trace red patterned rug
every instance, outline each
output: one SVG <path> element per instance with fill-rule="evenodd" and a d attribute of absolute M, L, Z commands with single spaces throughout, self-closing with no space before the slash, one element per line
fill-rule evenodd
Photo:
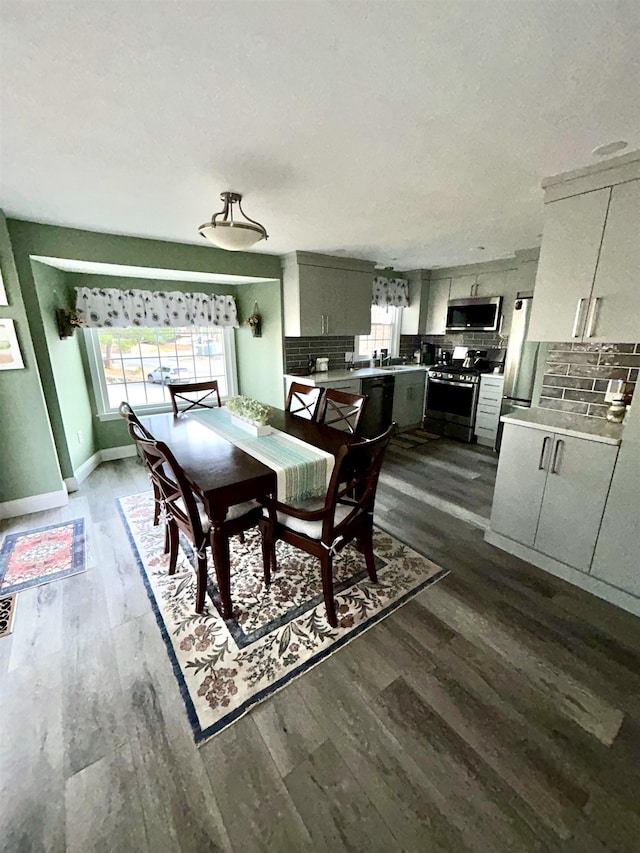
<path fill-rule="evenodd" d="M 5 538 L 0 553 L 0 595 L 5 595 L 43 584 L 85 571 L 85 542 L 84 519 L 80 518 L 71 521 L 21 533 L 8 534 Z"/>

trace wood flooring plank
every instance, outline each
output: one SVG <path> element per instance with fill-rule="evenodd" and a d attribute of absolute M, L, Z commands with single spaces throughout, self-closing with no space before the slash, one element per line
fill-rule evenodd
<path fill-rule="evenodd" d="M 8 851 L 27 851 L 35 853 L 63 853 L 65 849 L 65 826 L 62 719 L 61 704 L 62 665 L 60 654 L 52 654 L 34 664 L 24 665 L 3 677 L 0 693 L 0 849 Z"/>
<path fill-rule="evenodd" d="M 318 721 L 302 700 L 296 681 L 257 707 L 251 712 L 251 717 L 262 737 L 281 776 L 286 776 L 326 740 L 326 735 Z"/>
<path fill-rule="evenodd" d="M 386 852 L 395 848 L 395 840 L 363 789 L 342 759 L 333 743 L 327 742 L 316 749 L 305 762 L 293 770 L 284 780 L 290 795 L 304 821 L 312 840 L 314 851 L 342 851 L 361 850 Z"/>
<path fill-rule="evenodd" d="M 232 849 L 203 762 L 203 754 L 195 745 L 178 686 L 168 661 L 165 648 L 153 615 L 149 614 L 122 624 L 113 632 L 118 668 L 121 680 L 125 721 L 129 734 L 137 789 L 140 795 L 147 840 L 150 850 L 175 851 L 182 853 L 196 853 Z"/>
<path fill-rule="evenodd" d="M 236 853 L 250 853 L 262 851 L 312 850 L 314 845 L 308 831 L 251 716 L 246 716 L 199 748 L 201 757 L 219 805 L 227 832 Z"/>
<path fill-rule="evenodd" d="M 74 578 L 66 578 L 61 580 L 30 588 L 19 593 L 19 609 L 16 613 L 9 663 L 9 672 L 36 664 L 47 656 L 59 653 L 62 649 L 64 644 L 62 618 L 62 585 Z"/>
<path fill-rule="evenodd" d="M 130 620 L 134 620 L 145 614 L 150 612 L 151 607 L 134 554 L 119 516 L 110 520 L 93 524 L 93 540 L 95 545 L 100 577 L 106 593 L 107 607 L 111 627 L 115 628 Z"/>
<path fill-rule="evenodd" d="M 65 787 L 66 824 L 66 853 L 111 853 L 114 849 L 131 850 L 140 853 L 150 850 L 147 843 L 140 799 L 135 782 L 135 772 L 129 744 L 124 744 L 69 778 Z"/>

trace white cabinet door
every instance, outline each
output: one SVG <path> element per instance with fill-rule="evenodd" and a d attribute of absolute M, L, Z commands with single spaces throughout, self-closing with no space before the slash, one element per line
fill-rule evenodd
<path fill-rule="evenodd" d="M 640 180 L 613 186 L 593 290 L 589 318 L 585 332 L 585 340 L 634 343 L 640 340 Z"/>
<path fill-rule="evenodd" d="M 592 563 L 591 574 L 640 598 L 640 440 L 626 440 L 628 425 L 625 429 L 625 436 L 619 452 Z"/>
<path fill-rule="evenodd" d="M 586 323 L 589 303 L 604 227 L 611 189 L 605 188 L 545 204 L 545 218 L 528 339 L 534 341 L 566 341 L 582 339 Z"/>
<path fill-rule="evenodd" d="M 307 265 L 299 265 L 300 335 L 305 336 L 319 336 L 325 334 L 326 294 L 333 286 L 333 270 L 323 267 Z"/>
<path fill-rule="evenodd" d="M 618 450 L 616 446 L 563 435 L 555 435 L 552 452 L 547 466 L 548 474 L 534 547 L 543 553 L 582 571 L 589 570 Z"/>
<path fill-rule="evenodd" d="M 399 429 L 410 427 L 422 423 L 424 412 L 424 401 L 426 381 L 426 376 L 424 372 L 417 371 L 415 372 L 400 372 L 395 374 L 392 420 L 397 424 Z"/>
<path fill-rule="evenodd" d="M 490 525 L 491 530 L 523 544 L 533 547 L 547 476 L 547 467 L 553 442 L 553 433 L 506 423 L 501 446 Z"/>
<path fill-rule="evenodd" d="M 371 311 L 373 276 L 370 272 L 347 271 L 346 276 L 344 293 L 346 297 L 346 313 L 345 309 L 345 300 L 344 296 L 337 306 L 337 314 L 347 315 L 346 329 L 342 332 L 330 332 L 330 334 L 359 335 L 369 335 L 371 331 Z"/>
<path fill-rule="evenodd" d="M 473 275 L 464 275 L 452 277 L 451 281 L 449 298 L 454 299 L 469 298 L 475 295 L 475 289 L 477 277 L 474 273 Z"/>
<path fill-rule="evenodd" d="M 429 290 L 426 317 L 426 325 L 423 334 L 445 334 L 446 328 L 447 303 L 449 298 L 451 278 L 443 278 L 443 279 L 433 280 L 429 283 Z"/>

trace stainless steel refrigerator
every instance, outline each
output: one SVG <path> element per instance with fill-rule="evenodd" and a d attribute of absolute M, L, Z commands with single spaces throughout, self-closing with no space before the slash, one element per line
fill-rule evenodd
<path fill-rule="evenodd" d="M 501 416 L 519 408 L 527 408 L 531 406 L 534 385 L 538 362 L 540 343 L 527 340 L 533 294 L 524 294 L 515 300 L 512 323 L 505 360 L 503 397 L 501 407 Z M 502 423 L 500 425 L 495 449 L 499 450 L 502 434 Z"/>

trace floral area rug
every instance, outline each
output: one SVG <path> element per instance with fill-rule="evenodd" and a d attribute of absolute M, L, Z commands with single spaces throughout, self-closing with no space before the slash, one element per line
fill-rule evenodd
<path fill-rule="evenodd" d="M 164 528 L 152 526 L 153 503 L 151 494 L 140 494 L 119 499 L 119 508 L 179 684 L 197 743 L 201 742 L 222 730 L 262 701 L 380 620 L 429 585 L 444 577 L 448 572 L 382 531 L 374 531 L 378 585 L 369 580 L 362 555 L 349 545 L 334 559 L 335 594 L 339 625 L 334 630 L 327 621 L 317 560 L 282 542 L 277 543 L 277 569 L 268 588 L 264 584 L 260 535 L 257 528 L 246 533 L 244 545 L 235 536 L 231 541 L 231 591 L 234 610 L 232 619 L 223 621 L 210 551 L 208 595 L 203 615 L 195 614 L 195 580 L 193 549 L 183 537 L 175 575 L 167 574 L 168 558 L 163 552 Z"/>
<path fill-rule="evenodd" d="M 84 519 L 80 518 L 71 521 L 21 533 L 7 534 L 0 550 L 0 595 L 18 592 L 33 586 L 47 583 L 85 571 L 85 542 Z"/>

